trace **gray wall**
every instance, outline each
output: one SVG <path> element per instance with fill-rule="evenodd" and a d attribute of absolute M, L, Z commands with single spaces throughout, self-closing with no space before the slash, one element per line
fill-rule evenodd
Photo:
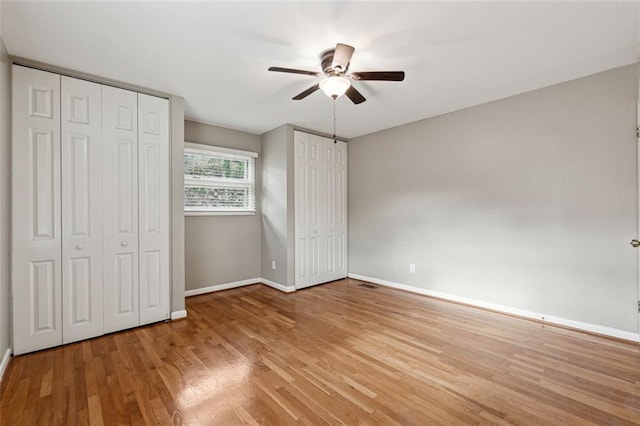
<path fill-rule="evenodd" d="M 171 270 L 172 282 L 172 312 L 177 312 L 185 309 L 185 299 L 184 295 L 185 285 L 185 236 L 184 213 L 184 119 L 184 98 L 176 96 L 171 96 L 171 107 L 171 223 L 171 246 L 172 266 Z"/>
<path fill-rule="evenodd" d="M 11 204 L 10 193 L 10 172 L 11 168 L 10 151 L 10 64 L 6 48 L 0 34 L 0 361 L 11 344 L 10 333 L 10 263 L 10 208 Z"/>
<path fill-rule="evenodd" d="M 287 177 L 287 207 L 288 205 L 287 214 L 287 280 L 286 284 L 290 287 L 295 286 L 295 190 L 295 176 L 294 163 L 295 159 L 294 152 L 294 127 L 290 125 L 286 125 L 287 163 L 288 170 Z"/>
<path fill-rule="evenodd" d="M 636 104 L 638 89 L 636 66 L 632 65 L 354 139 L 349 142 L 349 269 L 353 273 L 560 317 L 634 332 L 638 330 L 637 252 L 628 243 L 637 236 L 637 209 Z M 409 274 L 408 263 L 416 263 L 416 274 Z"/>
<path fill-rule="evenodd" d="M 257 213 L 253 215 L 197 216 L 185 217 L 185 254 L 186 276 L 185 289 L 190 290 L 237 281 L 258 278 L 260 277 L 260 185 L 261 155 L 256 162 L 256 185 Z M 189 121 L 185 121 L 185 141 L 256 152 L 260 153 L 260 137 L 257 135 Z"/>
<path fill-rule="evenodd" d="M 288 188 L 293 188 L 288 182 L 289 178 L 288 167 L 288 133 L 292 132 L 290 126 L 284 125 L 261 135 L 262 179 L 261 197 L 260 201 L 262 210 L 261 225 L 261 266 L 262 278 L 284 285 L 288 284 L 288 271 L 290 262 L 288 251 L 288 224 L 287 220 L 288 208 Z M 272 261 L 276 261 L 276 270 L 272 269 Z"/>

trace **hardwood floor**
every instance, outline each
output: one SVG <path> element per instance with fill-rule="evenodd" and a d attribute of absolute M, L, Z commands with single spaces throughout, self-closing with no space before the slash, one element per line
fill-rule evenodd
<path fill-rule="evenodd" d="M 381 287 L 374 289 L 362 288 L 356 280 L 344 280 L 285 295 L 261 284 L 186 299 L 189 318 L 127 331 L 12 359 L 0 391 L 0 421 L 1 425 L 41 424 L 310 424 L 537 424 L 640 424 L 640 346 L 593 336 Z"/>

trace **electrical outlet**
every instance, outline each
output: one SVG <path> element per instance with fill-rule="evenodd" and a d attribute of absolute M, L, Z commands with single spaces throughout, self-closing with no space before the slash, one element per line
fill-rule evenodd
<path fill-rule="evenodd" d="M 276 262 L 274 261 L 273 260 L 271 266 L 274 271 L 276 268 Z"/>
<path fill-rule="evenodd" d="M 409 271 L 410 273 L 414 273 L 416 272 L 416 268 L 415 264 L 409 264 Z"/>

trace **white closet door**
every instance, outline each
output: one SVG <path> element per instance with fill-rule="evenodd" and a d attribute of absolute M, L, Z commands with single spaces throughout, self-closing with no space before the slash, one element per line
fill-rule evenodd
<path fill-rule="evenodd" d="M 295 252 L 295 284 L 296 288 L 303 288 L 310 285 L 308 266 L 310 225 L 309 224 L 309 205 L 307 188 L 308 184 L 309 174 L 308 154 L 309 146 L 309 135 L 305 133 L 294 132 L 294 189 L 295 227 L 294 231 L 295 235 L 295 244 L 294 248 Z"/>
<path fill-rule="evenodd" d="M 295 186 L 295 254 L 296 288 L 302 288 L 328 281 L 326 271 L 328 260 L 326 216 L 327 216 L 327 175 L 325 138 L 302 132 L 294 132 L 294 167 L 296 171 Z"/>
<path fill-rule="evenodd" d="M 102 254 L 102 188 L 101 165 L 102 153 L 101 136 L 101 86 L 97 84 L 62 76 L 62 161 L 62 269 L 63 344 L 103 334 Z"/>
<path fill-rule="evenodd" d="M 138 234 L 138 116 L 137 93 L 102 85 L 102 123 L 103 206 L 104 332 L 111 332 L 139 325 Z"/>
<path fill-rule="evenodd" d="M 346 260 L 347 234 L 347 211 L 346 206 L 347 200 L 346 195 L 347 185 L 347 150 L 345 142 L 324 138 L 324 152 L 323 175 L 326 192 L 326 197 L 324 201 L 324 214 L 320 216 L 324 221 L 321 228 L 321 235 L 323 239 L 323 246 L 326 251 L 326 260 L 323 264 L 323 282 L 340 279 L 347 276 Z"/>
<path fill-rule="evenodd" d="M 60 116 L 60 75 L 18 66 L 13 66 L 13 115 L 12 128 L 13 134 L 12 157 L 13 164 L 12 219 L 13 226 L 12 237 L 13 324 L 14 354 L 20 354 L 62 344 L 61 261 Z"/>
<path fill-rule="evenodd" d="M 323 177 L 323 141 L 321 137 L 314 135 L 309 135 L 309 141 L 307 154 L 308 172 L 308 177 L 306 189 L 308 202 L 309 220 L 309 246 L 308 244 L 309 255 L 307 259 L 308 264 L 307 266 L 309 277 L 309 285 L 321 283 L 325 281 L 322 274 L 323 270 L 323 265 L 326 261 L 326 251 L 324 247 L 324 239 L 322 233 L 322 224 L 324 220 L 323 216 L 324 212 L 323 206 L 326 195 L 326 187 L 322 185 Z"/>
<path fill-rule="evenodd" d="M 138 94 L 139 137 L 139 227 L 140 291 L 140 323 L 144 324 L 169 319 L 169 240 L 170 236 L 169 219 L 169 192 L 170 178 L 169 173 L 168 100 L 152 96 Z"/>
<path fill-rule="evenodd" d="M 334 279 L 346 278 L 348 274 L 348 198 L 347 194 L 348 182 L 348 154 L 347 142 L 338 141 L 336 147 L 336 227 L 335 231 L 336 239 L 336 276 Z"/>

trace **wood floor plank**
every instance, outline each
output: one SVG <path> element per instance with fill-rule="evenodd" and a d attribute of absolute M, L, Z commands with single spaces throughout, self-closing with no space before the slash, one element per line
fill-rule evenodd
<path fill-rule="evenodd" d="M 524 424 L 547 425 L 570 424 L 640 424 L 640 346 L 385 288 L 362 288 L 356 280 L 347 279 L 285 295 L 262 284 L 187 298 L 188 318 L 115 333 L 87 341 L 12 358 L 0 389 L 0 425 L 45 424 L 103 424 L 107 425 L 182 424 L 320 425 L 327 424 Z"/>

